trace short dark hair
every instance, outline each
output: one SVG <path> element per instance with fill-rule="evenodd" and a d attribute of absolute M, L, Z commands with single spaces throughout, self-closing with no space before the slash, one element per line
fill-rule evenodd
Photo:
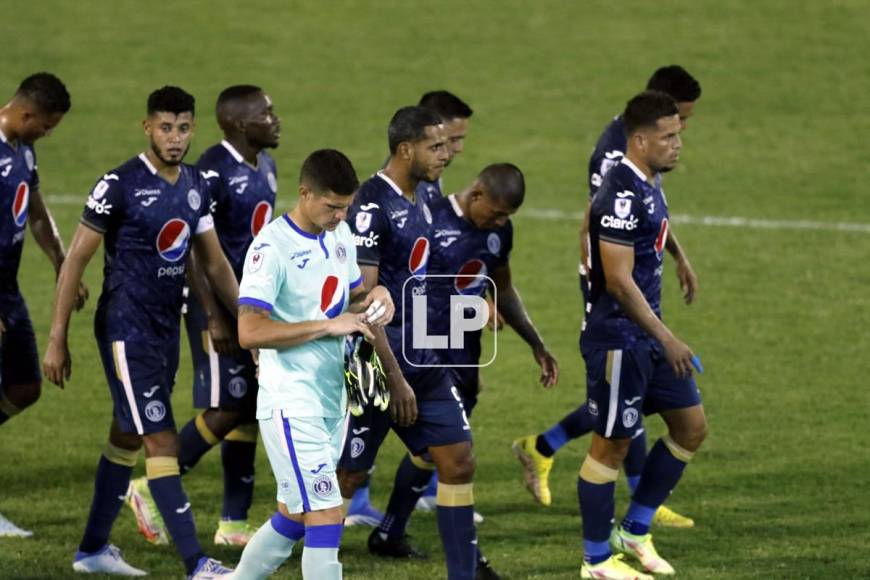
<path fill-rule="evenodd" d="M 664 92 L 647 90 L 637 95 L 628 101 L 622 116 L 625 136 L 629 137 L 641 128 L 654 127 L 660 118 L 677 115 L 678 111 L 677 103 L 674 98 Z"/>
<path fill-rule="evenodd" d="M 71 101 L 70 96 L 63 82 L 56 76 L 47 72 L 40 72 L 29 76 L 22 81 L 16 92 L 16 96 L 20 96 L 35 104 L 40 111 L 50 114 L 59 113 L 67 113 L 71 107 Z"/>
<path fill-rule="evenodd" d="M 646 87 L 649 90 L 654 90 L 663 92 L 671 96 L 678 102 L 694 102 L 700 98 L 702 90 L 699 82 L 680 65 L 670 65 L 657 69 L 650 78 Z"/>
<path fill-rule="evenodd" d="M 300 172 L 300 183 L 305 183 L 314 192 L 319 194 L 330 191 L 344 196 L 353 194 L 359 187 L 359 180 L 350 160 L 342 152 L 332 149 L 321 149 L 313 152 L 305 159 Z"/>
<path fill-rule="evenodd" d="M 239 99 L 244 98 L 262 91 L 261 87 L 247 84 L 242 84 L 240 85 L 235 85 L 225 88 L 219 95 L 216 102 L 216 109 L 218 109 L 225 103 Z"/>
<path fill-rule="evenodd" d="M 168 85 L 156 90 L 149 95 L 147 102 L 147 114 L 150 116 L 158 112 L 168 112 L 178 115 L 185 112 L 195 115 L 195 98 L 190 94 L 178 87 Z"/>
<path fill-rule="evenodd" d="M 388 130 L 388 141 L 390 154 L 395 154 L 400 143 L 405 142 L 415 142 L 424 139 L 426 127 L 442 124 L 442 120 L 439 115 L 428 109 L 418 106 L 408 106 L 399 109 L 391 119 Z"/>
<path fill-rule="evenodd" d="M 519 208 L 523 202 L 525 190 L 524 175 L 518 167 L 510 163 L 496 163 L 488 166 L 479 174 L 477 178 L 487 192 L 494 198 L 502 201 L 513 208 Z"/>
<path fill-rule="evenodd" d="M 473 111 L 465 102 L 451 92 L 444 90 L 438 90 L 425 93 L 420 99 L 419 106 L 426 108 L 440 115 L 444 121 L 451 121 L 458 118 L 465 119 L 472 117 Z"/>

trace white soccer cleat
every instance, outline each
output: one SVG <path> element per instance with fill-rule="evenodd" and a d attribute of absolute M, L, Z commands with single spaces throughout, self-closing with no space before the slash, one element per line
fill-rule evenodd
<path fill-rule="evenodd" d="M 73 571 L 81 573 L 101 573 L 128 576 L 146 576 L 147 573 L 130 565 L 123 560 L 120 549 L 111 544 L 108 544 L 97 552 L 92 554 L 77 552 L 73 564 Z"/>
<path fill-rule="evenodd" d="M 435 511 L 436 507 L 436 495 L 422 495 L 417 501 L 415 506 L 415 510 L 425 512 L 431 512 Z"/>
<path fill-rule="evenodd" d="M 623 555 L 617 554 L 600 563 L 593 565 L 584 562 L 581 568 L 581 578 L 605 580 L 654 580 L 652 576 L 645 574 L 634 569 L 622 561 Z"/>
<path fill-rule="evenodd" d="M 229 578 L 233 573 L 233 569 L 223 566 L 221 562 L 212 558 L 202 557 L 194 571 L 188 578 L 188 580 L 211 580 L 219 578 Z"/>
<path fill-rule="evenodd" d="M 618 525 L 613 531 L 610 538 L 611 545 L 614 550 L 631 556 L 639 562 L 647 572 L 663 575 L 675 575 L 675 570 L 666 560 L 659 556 L 653 544 L 651 534 L 639 535 L 630 534 Z"/>
<path fill-rule="evenodd" d="M 34 535 L 32 531 L 25 530 L 15 525 L 1 514 L 0 515 L 0 537 L 7 537 L 28 538 Z"/>

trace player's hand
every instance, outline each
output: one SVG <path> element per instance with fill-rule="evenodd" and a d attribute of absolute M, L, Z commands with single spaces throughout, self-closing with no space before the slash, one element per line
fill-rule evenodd
<path fill-rule="evenodd" d="M 259 349 L 252 349 L 248 352 L 250 352 L 252 358 L 255 366 L 255 378 L 258 379 L 259 377 L 260 364 L 259 363 Z"/>
<path fill-rule="evenodd" d="M 688 345 L 675 337 L 663 344 L 666 358 L 671 365 L 676 375 L 681 378 L 686 378 L 692 375 L 692 359 L 694 354 Z"/>
<path fill-rule="evenodd" d="M 236 333 L 236 325 L 235 320 L 230 320 L 222 310 L 218 308 L 216 312 L 208 316 L 208 331 L 212 341 L 215 351 L 220 354 L 225 355 L 233 354 L 239 350 L 238 339 Z"/>
<path fill-rule="evenodd" d="M 63 389 L 64 387 L 64 381 L 69 379 L 71 375 L 71 359 L 66 340 L 50 339 L 46 351 L 43 361 L 43 373 L 49 381 Z"/>
<path fill-rule="evenodd" d="M 688 260 L 684 258 L 677 261 L 676 268 L 676 272 L 683 294 L 684 299 L 686 304 L 690 304 L 694 301 L 695 295 L 698 289 L 698 280 Z"/>
<path fill-rule="evenodd" d="M 505 322 L 503 317 L 497 310 L 491 297 L 487 295 L 485 298 L 489 311 L 489 316 L 487 322 L 487 326 L 488 330 L 493 331 L 497 330 L 499 331 L 503 329 Z"/>
<path fill-rule="evenodd" d="M 559 368 L 556 360 L 544 345 L 533 350 L 533 355 L 541 370 L 540 382 L 544 388 L 549 388 L 557 384 L 559 373 Z"/>
<path fill-rule="evenodd" d="M 388 290 L 383 286 L 376 286 L 367 294 L 364 300 L 360 303 L 360 307 L 365 315 L 365 319 L 368 324 L 381 327 L 385 326 L 391 322 L 395 313 L 395 307 L 391 296 Z"/>
<path fill-rule="evenodd" d="M 365 338 L 370 341 L 374 341 L 374 336 L 371 329 L 367 323 L 365 313 L 354 314 L 350 312 L 346 312 L 327 322 L 327 331 L 329 336 L 346 336 L 358 332 L 362 333 Z"/>
<path fill-rule="evenodd" d="M 84 282 L 80 282 L 78 287 L 75 305 L 74 307 L 76 311 L 80 311 L 83 308 L 89 297 L 89 291 L 87 287 Z"/>
<path fill-rule="evenodd" d="M 390 393 L 389 409 L 391 417 L 399 426 L 406 427 L 411 425 L 416 422 L 418 413 L 416 397 L 413 391 L 404 378 L 400 373 L 395 373 L 387 377 Z"/>

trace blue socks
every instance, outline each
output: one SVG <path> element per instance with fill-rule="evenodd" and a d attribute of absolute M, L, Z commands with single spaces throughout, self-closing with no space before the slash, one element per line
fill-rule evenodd
<path fill-rule="evenodd" d="M 437 517 L 439 532 L 444 548 L 448 573 L 448 580 L 471 580 L 475 578 L 478 555 L 476 533 L 473 521 L 473 483 L 451 485 L 439 481 L 437 491 Z"/>
<path fill-rule="evenodd" d="M 580 437 L 593 430 L 594 424 L 593 418 L 588 411 L 587 405 L 585 403 L 567 415 L 555 425 L 538 436 L 535 449 L 545 457 L 550 457 L 569 441 Z"/>
<path fill-rule="evenodd" d="M 79 546 L 79 551 L 90 554 L 98 551 L 106 545 L 114 522 L 123 504 L 136 458 L 137 452 L 130 452 L 110 445 L 106 452 L 100 458 L 95 478 L 93 498 L 89 515 L 82 540 Z M 117 461 L 125 461 L 123 465 L 109 460 L 106 455 L 115 455 L 111 458 Z M 121 456 L 125 451 L 128 455 L 126 461 Z"/>
<path fill-rule="evenodd" d="M 302 572 L 304 580 L 340 580 L 342 576 L 342 567 L 338 560 L 338 554 L 343 528 L 342 524 L 307 526 L 305 530 L 305 544 L 302 556 Z"/>
<path fill-rule="evenodd" d="M 643 471 L 647 456 L 647 443 L 645 431 L 642 430 L 633 437 L 627 454 L 623 462 L 623 467 L 632 495 L 636 489 Z"/>
<path fill-rule="evenodd" d="M 184 561 L 188 574 L 192 573 L 200 558 L 204 555 L 196 535 L 196 530 L 191 505 L 182 487 L 177 457 L 151 457 L 146 459 L 146 474 L 150 491 L 166 525 L 177 551 Z"/>
<path fill-rule="evenodd" d="M 256 447 L 256 434 L 253 442 L 229 439 L 233 435 L 234 431 L 221 443 L 221 454 L 224 476 L 224 490 L 222 518 L 226 520 L 246 520 L 253 499 Z"/>
<path fill-rule="evenodd" d="M 239 580 L 257 580 L 271 576 L 291 554 L 293 545 L 305 536 L 305 528 L 303 524 L 290 519 L 284 516 L 279 512 L 275 512 L 269 521 L 261 526 L 246 546 L 242 554 L 241 559 L 235 570 L 233 577 Z"/>
<path fill-rule="evenodd" d="M 188 422 L 180 431 L 178 437 L 179 453 L 178 462 L 182 474 L 186 473 L 196 465 L 203 455 L 209 451 L 219 440 L 209 429 L 202 414 L 200 414 Z"/>
<path fill-rule="evenodd" d="M 587 455 L 580 471 L 577 488 L 582 522 L 584 545 L 584 561 L 594 565 L 608 559 L 612 554 L 608 543 L 614 520 L 614 506 L 615 482 L 619 471 L 600 463 Z"/>
<path fill-rule="evenodd" d="M 404 537 L 406 527 L 417 501 L 428 487 L 432 477 L 432 471 L 421 467 L 414 463 L 423 461 L 406 455 L 401 462 L 397 470 L 393 487 L 385 515 L 379 527 L 379 531 L 385 534 L 391 539 Z"/>

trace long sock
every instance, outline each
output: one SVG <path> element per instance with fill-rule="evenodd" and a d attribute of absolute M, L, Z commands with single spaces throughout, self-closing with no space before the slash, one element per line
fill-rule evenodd
<path fill-rule="evenodd" d="M 437 516 L 439 532 L 444 548 L 448 574 L 448 580 L 473 580 L 475 576 L 478 552 L 476 538 L 476 531 L 473 520 L 474 509 L 473 502 L 473 483 L 453 485 L 439 482 L 437 490 Z"/>
<path fill-rule="evenodd" d="M 678 483 L 687 464 L 693 458 L 693 453 L 683 449 L 667 435 L 657 441 L 647 458 L 641 478 L 627 513 L 622 522 L 622 527 L 630 533 L 640 535 L 648 533 L 652 517 Z"/>
<path fill-rule="evenodd" d="M 191 505 L 182 487 L 178 460 L 174 457 L 151 457 L 146 459 L 146 474 L 150 491 L 167 527 L 176 549 L 184 562 L 188 575 L 193 572 L 200 558 L 204 555 L 196 535 L 196 530 Z"/>
<path fill-rule="evenodd" d="M 426 463 L 421 459 L 406 455 L 400 463 L 396 473 L 393 487 L 385 515 L 379 527 L 379 531 L 391 538 L 400 538 L 404 536 L 408 521 L 415 507 L 417 501 L 428 486 L 432 473 L 431 469 L 421 467 Z"/>
<path fill-rule="evenodd" d="M 138 451 L 128 451 L 109 444 L 100 458 L 96 474 L 91 508 L 79 550 L 85 553 L 93 553 L 99 551 L 107 542 L 114 522 L 123 504 Z"/>
<path fill-rule="evenodd" d="M 205 422 L 204 415 L 201 413 L 187 423 L 179 433 L 179 454 L 178 461 L 182 474 L 186 473 L 196 465 L 203 455 L 209 451 L 219 440 L 211 431 Z"/>
<path fill-rule="evenodd" d="M 300 523 L 285 517 L 279 512 L 275 512 L 269 521 L 262 525 L 247 544 L 232 577 L 238 580 L 257 580 L 265 578 L 274 573 L 286 559 L 290 557 L 294 544 L 305 536 L 305 526 Z"/>
<path fill-rule="evenodd" d="M 618 470 L 609 468 L 587 455 L 579 474 L 577 489 L 583 528 L 584 560 L 590 564 L 596 564 L 608 559 L 611 555 L 609 540 L 614 518 L 614 492 Z"/>
<path fill-rule="evenodd" d="M 302 572 L 304 580 L 340 580 L 342 576 L 342 567 L 338 559 L 338 554 L 343 527 L 341 524 L 329 525 L 309 526 L 305 527 L 305 544 L 302 555 Z"/>
<path fill-rule="evenodd" d="M 246 520 L 253 499 L 257 430 L 257 424 L 244 424 L 229 433 L 221 445 L 221 454 L 224 476 L 224 492 L 222 518 L 226 520 Z"/>
<path fill-rule="evenodd" d="M 552 427 L 539 435 L 536 441 L 536 450 L 546 457 L 551 457 L 570 440 L 578 438 L 590 432 L 594 426 L 593 418 L 589 413 L 585 403 L 567 415 Z"/>
<path fill-rule="evenodd" d="M 15 405 L 2 393 L 0 393 L 0 425 L 1 425 L 22 411 Z"/>
<path fill-rule="evenodd" d="M 642 430 L 632 438 L 626 457 L 623 462 L 624 471 L 632 494 L 634 493 L 640 480 L 643 471 L 647 456 L 647 441 L 645 431 Z"/>

